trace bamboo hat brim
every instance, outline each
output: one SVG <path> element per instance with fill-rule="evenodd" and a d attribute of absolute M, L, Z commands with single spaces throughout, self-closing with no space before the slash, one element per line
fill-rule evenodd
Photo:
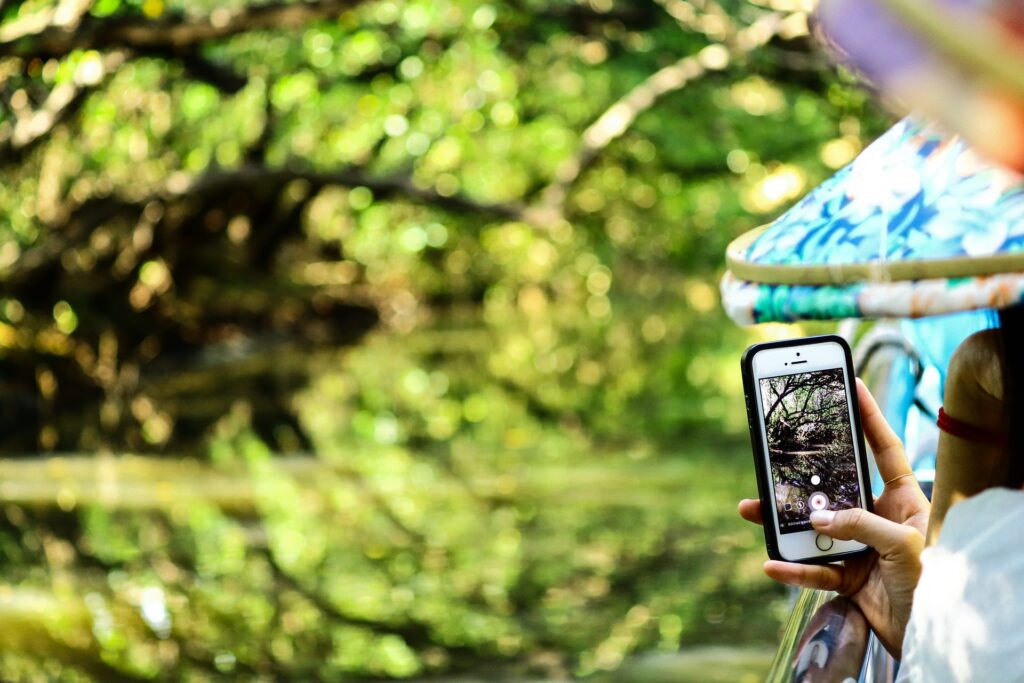
<path fill-rule="evenodd" d="M 723 303 L 738 322 L 883 316 L 916 317 L 979 308 L 1004 307 L 1018 302 L 1024 289 L 1024 180 L 1018 175 L 982 160 L 962 139 L 945 135 L 932 126 L 907 118 L 888 131 L 851 163 L 809 194 L 775 222 L 741 236 L 729 246 L 726 257 L 729 272 L 723 282 Z"/>

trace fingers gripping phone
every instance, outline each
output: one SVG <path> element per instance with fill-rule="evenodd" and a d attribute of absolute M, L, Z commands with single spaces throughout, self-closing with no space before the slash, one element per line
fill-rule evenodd
<path fill-rule="evenodd" d="M 841 337 L 829 335 L 753 345 L 742 356 L 743 381 L 768 553 L 772 559 L 806 563 L 832 562 L 866 552 L 869 548 L 860 542 L 837 540 L 814 531 L 808 518 L 812 510 L 839 510 L 856 507 L 872 510 L 872 499 L 850 348 Z"/>

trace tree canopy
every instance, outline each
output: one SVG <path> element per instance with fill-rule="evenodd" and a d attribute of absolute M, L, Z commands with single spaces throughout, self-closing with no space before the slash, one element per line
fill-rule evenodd
<path fill-rule="evenodd" d="M 310 0 L 306 1 L 0 0 L 0 377 L 5 477 L 0 550 L 19 601 L 0 609 L 0 617 L 28 624 L 0 653 L 3 678 L 137 679 L 405 677 L 497 666 L 580 675 L 616 668 L 631 652 L 705 642 L 763 642 L 773 636 L 775 591 L 759 581 L 760 542 L 754 531 L 728 526 L 738 477 L 749 469 L 736 358 L 748 338 L 719 314 L 716 283 L 726 242 L 770 217 L 848 160 L 885 124 L 849 80 L 830 66 L 808 37 L 808 3 L 797 0 L 500 0 Z"/>

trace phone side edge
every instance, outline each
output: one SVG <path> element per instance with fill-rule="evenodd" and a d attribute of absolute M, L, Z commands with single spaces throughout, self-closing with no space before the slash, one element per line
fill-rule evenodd
<path fill-rule="evenodd" d="M 768 346 L 764 344 L 755 344 L 746 349 L 741 358 L 741 371 L 751 444 L 755 468 L 755 475 L 762 514 L 762 528 L 764 535 L 767 554 L 771 560 L 786 561 L 780 554 L 772 513 L 773 500 L 769 495 L 770 484 L 769 475 L 765 466 L 766 455 L 764 451 L 760 422 L 755 404 L 756 396 L 756 389 L 754 385 L 753 358 L 757 352 Z"/>
<path fill-rule="evenodd" d="M 867 449 L 862 424 L 859 394 L 856 381 L 857 377 L 857 370 L 854 365 L 850 345 L 841 337 L 834 335 L 840 342 L 845 354 L 847 370 L 850 376 L 850 382 L 852 398 L 851 413 L 853 417 L 853 427 L 859 454 L 858 461 L 862 483 L 862 503 L 867 511 L 874 512 L 873 495 L 871 487 L 870 469 L 867 457 Z"/>

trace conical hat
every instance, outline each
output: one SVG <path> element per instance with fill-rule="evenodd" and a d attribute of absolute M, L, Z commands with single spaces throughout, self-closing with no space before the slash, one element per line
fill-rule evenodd
<path fill-rule="evenodd" d="M 920 112 L 963 135 L 984 155 L 1017 170 L 1024 170 L 1024 3 L 1020 0 L 822 0 L 817 15 L 819 32 L 841 61 L 862 75 L 898 110 Z"/>
<path fill-rule="evenodd" d="M 740 236 L 727 249 L 728 271 L 722 282 L 723 302 L 731 317 L 742 323 L 854 317 L 918 317 L 967 310 L 1006 307 L 1024 299 L 1024 178 L 981 159 L 963 140 L 914 119 L 905 119 L 879 138 L 854 160 L 771 224 Z"/>

